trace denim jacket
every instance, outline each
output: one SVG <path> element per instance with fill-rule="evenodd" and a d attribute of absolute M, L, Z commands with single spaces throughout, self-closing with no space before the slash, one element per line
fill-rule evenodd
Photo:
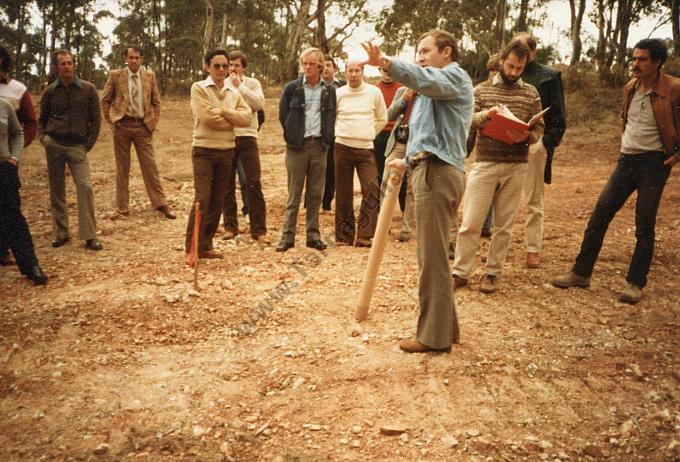
<path fill-rule="evenodd" d="M 279 105 L 279 120 L 283 128 L 286 145 L 295 149 L 301 149 L 304 143 L 305 121 L 305 98 L 303 84 L 303 75 L 288 83 L 283 90 Z M 333 143 L 336 111 L 336 89 L 321 81 L 322 88 L 321 99 L 321 132 L 323 144 L 329 145 Z"/>

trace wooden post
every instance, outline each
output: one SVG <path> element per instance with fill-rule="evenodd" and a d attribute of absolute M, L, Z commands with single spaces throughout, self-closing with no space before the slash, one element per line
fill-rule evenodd
<path fill-rule="evenodd" d="M 200 212 L 200 204 L 197 200 L 194 205 L 194 209 L 195 219 L 192 239 L 193 241 L 192 249 L 194 253 L 193 256 L 194 265 L 193 266 L 193 275 L 194 279 L 193 282 L 194 290 L 199 291 L 198 280 L 199 254 L 199 242 L 200 226 L 200 222 L 202 218 Z"/>
<path fill-rule="evenodd" d="M 375 287 L 379 267 L 383 257 L 392 218 L 396 204 L 403 177 L 403 171 L 392 167 L 387 189 L 380 209 L 376 231 L 373 240 L 358 302 L 355 313 L 356 320 L 360 322 L 367 318 L 371 300 Z"/>

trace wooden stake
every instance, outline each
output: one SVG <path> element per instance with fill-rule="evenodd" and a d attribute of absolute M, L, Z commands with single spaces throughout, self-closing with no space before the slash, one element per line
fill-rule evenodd
<path fill-rule="evenodd" d="M 193 243 L 192 247 L 194 252 L 193 257 L 194 264 L 193 267 L 193 275 L 194 279 L 193 282 L 194 290 L 199 291 L 198 281 L 199 253 L 198 249 L 199 243 L 200 225 L 200 221 L 202 217 L 200 215 L 200 203 L 195 201 L 194 209 L 195 219 L 192 239 Z"/>
<path fill-rule="evenodd" d="M 403 177 L 403 171 L 396 168 L 392 168 L 385 195 L 380 209 L 376 231 L 373 240 L 358 302 L 355 313 L 356 320 L 360 322 L 367 318 L 371 300 L 375 287 L 379 267 L 383 257 L 386 245 L 392 218 L 396 204 Z"/>

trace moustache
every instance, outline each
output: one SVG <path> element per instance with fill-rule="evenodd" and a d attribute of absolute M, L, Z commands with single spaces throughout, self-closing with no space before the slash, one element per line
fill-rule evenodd
<path fill-rule="evenodd" d="M 641 69 L 637 67 L 633 67 L 632 71 L 633 69 L 634 73 L 635 71 L 639 72 Z"/>

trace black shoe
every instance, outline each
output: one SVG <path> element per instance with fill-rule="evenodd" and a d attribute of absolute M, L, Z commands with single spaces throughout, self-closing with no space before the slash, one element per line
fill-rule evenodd
<path fill-rule="evenodd" d="M 318 250 L 323 250 L 327 249 L 327 246 L 323 241 L 319 240 L 314 240 L 312 241 L 307 241 L 306 246 Z"/>
<path fill-rule="evenodd" d="M 103 249 L 103 247 L 101 243 L 95 238 L 96 239 L 92 239 L 86 240 L 85 247 L 91 250 L 93 250 L 98 251 Z"/>
<path fill-rule="evenodd" d="M 26 276 L 30 280 L 36 285 L 42 285 L 46 284 L 48 278 L 43 272 L 40 266 L 36 265 L 31 268 Z"/>
<path fill-rule="evenodd" d="M 294 243 L 282 242 L 280 242 L 276 248 L 276 252 L 284 252 L 288 250 L 289 249 L 294 247 Z"/>
<path fill-rule="evenodd" d="M 15 260 L 9 252 L 5 254 L 0 256 L 0 266 L 10 266 L 16 264 Z"/>
<path fill-rule="evenodd" d="M 69 242 L 70 238 L 69 236 L 65 236 L 67 237 L 60 238 L 53 241 L 51 245 L 53 246 L 51 247 L 57 248 L 62 246 L 68 242 Z"/>

